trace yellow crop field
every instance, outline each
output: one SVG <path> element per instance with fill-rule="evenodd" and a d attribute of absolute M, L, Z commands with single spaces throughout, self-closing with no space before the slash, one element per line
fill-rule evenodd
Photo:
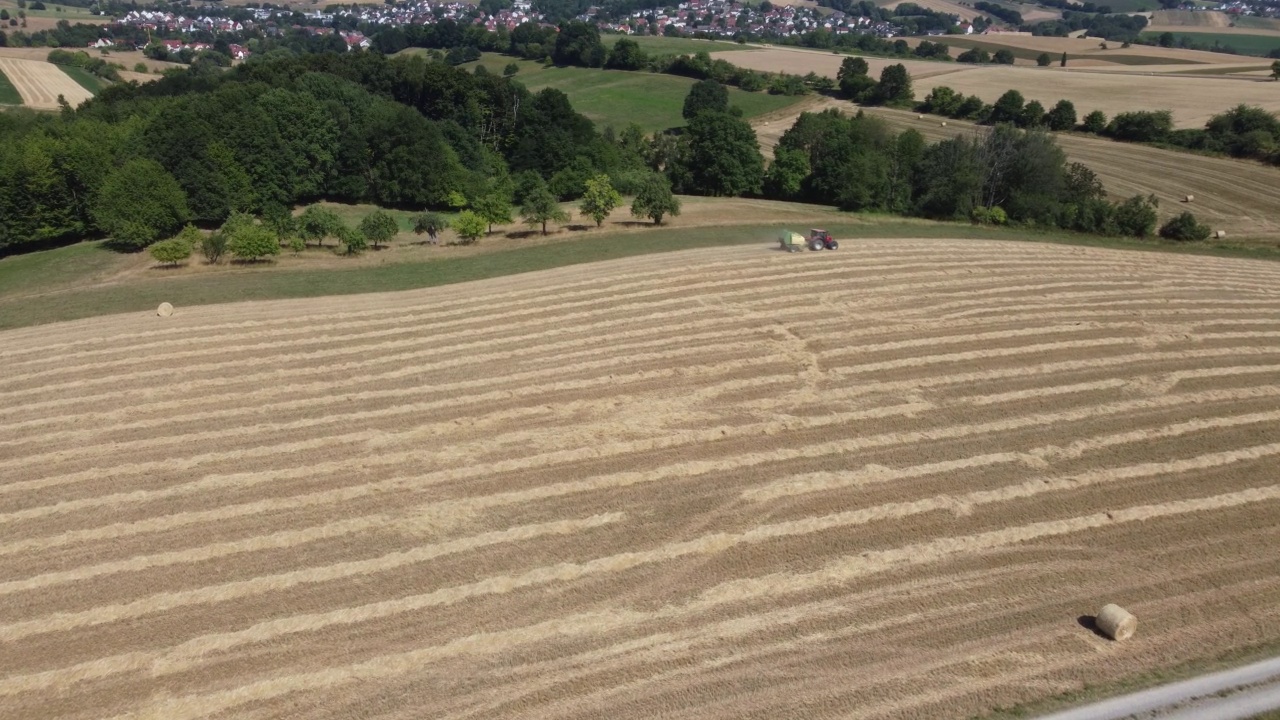
<path fill-rule="evenodd" d="M 13 718 L 350 718 L 785 717 L 958 718 L 1280 638 L 1280 264 L 1028 243 L 845 238 L 839 251 L 790 254 L 760 244 L 647 256 L 405 293 L 195 307 L 28 328 L 0 335 L 0 665 L 0 706 Z M 1140 617 L 1139 635 L 1122 645 L 1104 640 L 1077 621 L 1113 601 Z"/>

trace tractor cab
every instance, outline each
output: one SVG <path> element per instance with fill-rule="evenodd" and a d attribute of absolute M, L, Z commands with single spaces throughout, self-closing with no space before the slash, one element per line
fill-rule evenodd
<path fill-rule="evenodd" d="M 838 241 L 831 237 L 830 233 L 822 229 L 811 229 L 809 235 L 808 244 L 811 250 L 820 250 L 824 249 L 833 250 L 838 249 Z"/>

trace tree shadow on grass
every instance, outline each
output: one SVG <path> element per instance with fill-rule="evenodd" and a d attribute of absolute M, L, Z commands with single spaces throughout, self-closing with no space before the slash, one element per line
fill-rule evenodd
<path fill-rule="evenodd" d="M 650 221 L 636 221 L 618 221 L 612 224 L 630 228 L 633 227 L 661 227 Z"/>
<path fill-rule="evenodd" d="M 572 232 L 580 232 L 590 230 L 592 226 L 584 224 L 573 224 L 562 226 L 563 228 Z"/>
<path fill-rule="evenodd" d="M 524 230 L 520 231 L 512 231 L 505 233 L 505 237 L 509 239 L 526 239 L 532 237 L 538 236 L 542 234 L 540 230 Z"/>

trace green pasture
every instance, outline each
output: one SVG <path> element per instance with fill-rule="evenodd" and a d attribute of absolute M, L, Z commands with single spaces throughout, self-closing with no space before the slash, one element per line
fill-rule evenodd
<path fill-rule="evenodd" d="M 18 105 L 22 104 L 22 99 L 16 89 L 4 74 L 0 71 L 0 105 Z"/>
<path fill-rule="evenodd" d="M 515 78 L 533 92 L 550 87 L 560 90 L 568 96 L 573 107 L 600 126 L 611 125 L 620 130 L 634 121 L 647 133 L 685 125 L 681 112 L 685 98 L 695 81 L 689 78 L 654 73 L 548 66 L 532 61 L 515 60 L 511 57 L 487 53 L 482 59 L 465 67 L 483 66 L 491 72 L 500 73 L 513 60 L 520 69 Z M 799 101 L 800 97 L 773 95 L 763 92 L 752 93 L 729 88 L 730 104 L 740 107 L 748 118 L 784 108 Z"/>
<path fill-rule="evenodd" d="M 1229 47 L 1244 55 L 1264 57 L 1272 50 L 1280 48 L 1280 37 L 1271 35 L 1234 34 L 1205 32 L 1176 32 L 1172 34 L 1179 40 L 1184 37 L 1199 46 L 1210 48 L 1216 43 L 1222 47 Z M 1143 39 L 1156 41 L 1162 33 L 1147 32 L 1142 34 Z"/>
<path fill-rule="evenodd" d="M 90 92 L 96 95 L 108 84 L 105 81 L 90 73 L 86 70 L 77 66 L 58 64 L 57 67 L 70 77 L 78 84 Z"/>

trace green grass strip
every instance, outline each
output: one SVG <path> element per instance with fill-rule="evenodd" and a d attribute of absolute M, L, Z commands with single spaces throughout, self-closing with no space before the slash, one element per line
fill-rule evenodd
<path fill-rule="evenodd" d="M 22 98 L 16 89 L 3 72 L 0 72 L 0 104 L 19 105 L 23 104 Z"/>
<path fill-rule="evenodd" d="M 70 65 L 59 64 L 57 67 L 88 91 L 96 95 L 107 85 L 104 81 L 82 68 Z"/>

